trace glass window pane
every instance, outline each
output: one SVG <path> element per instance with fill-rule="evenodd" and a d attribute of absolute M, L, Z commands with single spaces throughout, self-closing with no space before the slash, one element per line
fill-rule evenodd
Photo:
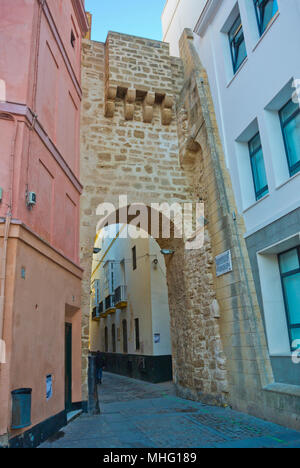
<path fill-rule="evenodd" d="M 236 72 L 239 67 L 247 56 L 246 47 L 245 43 L 243 30 L 240 15 L 234 23 L 228 34 L 229 38 L 232 55 L 234 72 Z"/>
<path fill-rule="evenodd" d="M 280 255 L 280 264 L 281 272 L 282 274 L 290 272 L 296 270 L 300 268 L 299 263 L 298 253 L 297 249 L 294 249 L 290 251 Z"/>
<path fill-rule="evenodd" d="M 299 105 L 290 100 L 281 110 L 280 113 L 281 120 L 283 124 L 296 112 L 299 111 Z"/>
<path fill-rule="evenodd" d="M 238 32 L 241 25 L 241 19 L 239 15 L 238 17 L 231 28 L 229 32 L 229 36 L 230 40 L 234 39 Z"/>
<path fill-rule="evenodd" d="M 259 133 L 249 142 L 249 146 L 251 154 L 252 154 L 258 150 L 261 146 L 261 142 L 260 135 Z"/>
<path fill-rule="evenodd" d="M 262 21 L 261 32 L 264 32 L 266 29 L 268 25 L 278 10 L 278 5 L 277 0 L 270 0 L 265 4 L 264 8 Z"/>
<path fill-rule="evenodd" d="M 246 47 L 244 39 L 243 40 L 243 41 L 238 48 L 237 53 L 236 60 L 236 64 L 235 69 L 238 70 L 238 69 L 246 57 L 247 56 Z"/>
<path fill-rule="evenodd" d="M 300 273 L 283 278 L 284 289 L 285 293 L 286 303 L 288 311 L 289 320 L 291 325 L 300 323 Z"/>
<path fill-rule="evenodd" d="M 268 186 L 265 168 L 263 154 L 261 146 L 261 142 L 259 132 L 249 143 L 249 149 L 251 158 L 251 162 L 253 175 L 255 190 L 257 200 L 261 198 L 268 193 Z"/>
<path fill-rule="evenodd" d="M 300 111 L 295 118 L 285 125 L 284 130 L 285 137 L 287 148 L 288 158 L 289 162 L 289 166 L 292 170 L 296 164 L 300 162 Z M 296 169 L 296 173 L 300 169 Z"/>
<path fill-rule="evenodd" d="M 260 192 L 263 188 L 267 186 L 267 181 L 264 162 L 262 150 L 259 150 L 252 158 L 253 171 L 254 181 L 256 193 Z"/>

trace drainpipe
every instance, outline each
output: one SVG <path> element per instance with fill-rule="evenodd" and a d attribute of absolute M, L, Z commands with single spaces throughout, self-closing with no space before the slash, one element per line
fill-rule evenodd
<path fill-rule="evenodd" d="M 33 66 L 34 72 L 33 78 L 32 93 L 32 106 L 33 120 L 29 128 L 29 138 L 27 154 L 27 159 L 26 182 L 26 197 L 29 190 L 29 170 L 30 152 L 32 139 L 31 136 L 34 129 L 37 118 L 36 109 L 37 87 L 38 76 L 39 68 L 40 44 L 41 27 L 42 19 L 42 15 L 43 9 L 46 3 L 46 0 L 38 0 L 38 9 L 37 28 L 35 38 L 34 51 L 34 62 Z"/>
<path fill-rule="evenodd" d="M 7 254 L 7 250 L 9 234 L 12 216 L 13 200 L 13 193 L 14 171 L 14 162 L 16 143 L 17 134 L 18 126 L 16 117 L 14 115 L 7 113 L 0 113 L 0 119 L 7 120 L 14 122 L 14 131 L 11 144 L 10 163 L 9 198 L 7 208 L 7 212 L 5 218 L 5 224 L 3 244 L 3 251 L 1 261 L 1 265 L 0 278 L 1 282 L 0 295 L 0 339 L 3 340 L 4 324 L 4 308 L 5 296 L 6 274 Z"/>
<path fill-rule="evenodd" d="M 7 113 L 0 113 L 0 119 L 3 119 L 13 121 L 15 126 L 11 147 L 10 164 L 10 172 L 9 195 L 8 209 L 5 218 L 5 225 L 3 245 L 3 251 L 0 268 L 0 279 L 1 283 L 0 292 L 0 339 L 3 340 L 4 322 L 4 311 L 5 295 L 6 275 L 7 253 L 9 233 L 12 218 L 13 200 L 14 165 L 15 150 L 18 126 L 16 117 L 14 115 Z M 41 26 L 42 11 L 46 0 L 38 0 L 39 6 L 36 38 L 35 51 L 34 81 L 33 84 L 33 108 L 35 114 L 36 104 L 37 83 L 38 75 L 38 62 L 40 49 L 39 46 Z M 34 127 L 36 116 L 34 113 L 34 119 L 30 129 L 31 131 Z M 30 148 L 30 134 L 29 138 L 28 153 Z"/>

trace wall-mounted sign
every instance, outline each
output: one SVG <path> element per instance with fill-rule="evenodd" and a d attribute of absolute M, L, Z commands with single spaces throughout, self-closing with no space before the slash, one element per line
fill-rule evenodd
<path fill-rule="evenodd" d="M 46 400 L 48 401 L 52 398 L 53 394 L 53 380 L 52 375 L 48 375 L 46 378 Z"/>
<path fill-rule="evenodd" d="M 155 334 L 154 335 L 154 342 L 155 344 L 160 343 L 160 335 L 161 334 L 157 333 Z"/>
<path fill-rule="evenodd" d="M 233 268 L 232 267 L 232 262 L 231 251 L 229 250 L 219 255 L 215 258 L 216 266 L 216 273 L 217 277 L 219 277 L 227 273 L 232 272 Z"/>

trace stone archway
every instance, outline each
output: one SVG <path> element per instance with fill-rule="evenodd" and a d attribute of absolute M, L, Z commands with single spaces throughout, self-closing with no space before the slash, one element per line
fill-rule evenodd
<path fill-rule="evenodd" d="M 83 357 L 83 399 L 87 394 L 87 367 L 90 303 L 89 298 L 89 285 L 91 269 L 91 253 L 98 222 L 96 212 L 99 204 L 106 202 L 118 204 L 119 195 L 126 195 L 129 203 L 142 203 L 149 207 L 153 203 L 182 203 L 203 201 L 205 205 L 205 240 L 203 248 L 187 251 L 182 241 L 173 246 L 176 252 L 167 267 L 175 382 L 179 393 L 186 397 L 223 405 L 226 401 L 236 408 L 245 409 L 255 414 L 257 398 L 265 385 L 272 382 L 273 378 L 247 251 L 243 237 L 244 229 L 243 220 L 238 214 L 220 140 L 206 73 L 200 62 L 193 45 L 193 34 L 187 29 L 181 39 L 181 59 L 170 57 L 168 44 L 116 33 L 110 33 L 105 44 L 88 41 L 83 42 L 83 100 L 81 148 L 81 178 L 84 188 L 81 204 L 81 262 L 84 269 L 82 304 L 83 320 L 82 335 Z M 232 253 L 232 273 L 217 278 L 214 264 L 214 257 L 228 250 Z M 163 240 L 158 237 L 157 241 L 163 245 Z"/>
<path fill-rule="evenodd" d="M 197 202 L 201 199 L 191 183 L 191 168 L 181 164 L 179 154 L 178 124 L 174 104 L 183 83 L 183 69 L 181 60 L 170 58 L 166 44 L 114 33 L 109 33 L 106 45 L 88 41 L 84 42 L 83 69 L 82 159 L 81 177 L 84 187 L 81 211 L 81 263 L 84 269 L 82 306 L 83 318 L 83 382 L 84 398 L 87 394 L 87 377 L 90 301 L 89 286 L 92 258 L 91 254 L 99 218 L 96 214 L 98 206 L 104 203 L 111 203 L 118 207 L 120 194 L 126 196 L 129 203 L 142 203 L 150 208 L 151 204 Z M 201 250 L 186 250 L 182 239 L 164 239 L 158 236 L 156 240 L 162 248 L 167 247 L 175 250 L 175 254 L 167 260 L 167 277 L 171 323 L 171 333 L 173 353 L 174 380 L 180 392 L 194 393 L 213 403 L 225 402 L 226 386 L 226 373 L 224 369 L 224 358 L 218 326 L 218 317 L 214 305 L 216 298 L 214 290 L 212 269 L 213 261 L 207 228 L 205 228 L 207 241 Z M 123 73 L 122 77 L 117 74 L 117 70 Z"/>

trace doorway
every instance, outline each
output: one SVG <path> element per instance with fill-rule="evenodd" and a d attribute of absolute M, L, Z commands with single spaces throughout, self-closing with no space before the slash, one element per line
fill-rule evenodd
<path fill-rule="evenodd" d="M 72 408 L 72 324 L 69 323 L 65 323 L 65 411 L 70 412 Z"/>

